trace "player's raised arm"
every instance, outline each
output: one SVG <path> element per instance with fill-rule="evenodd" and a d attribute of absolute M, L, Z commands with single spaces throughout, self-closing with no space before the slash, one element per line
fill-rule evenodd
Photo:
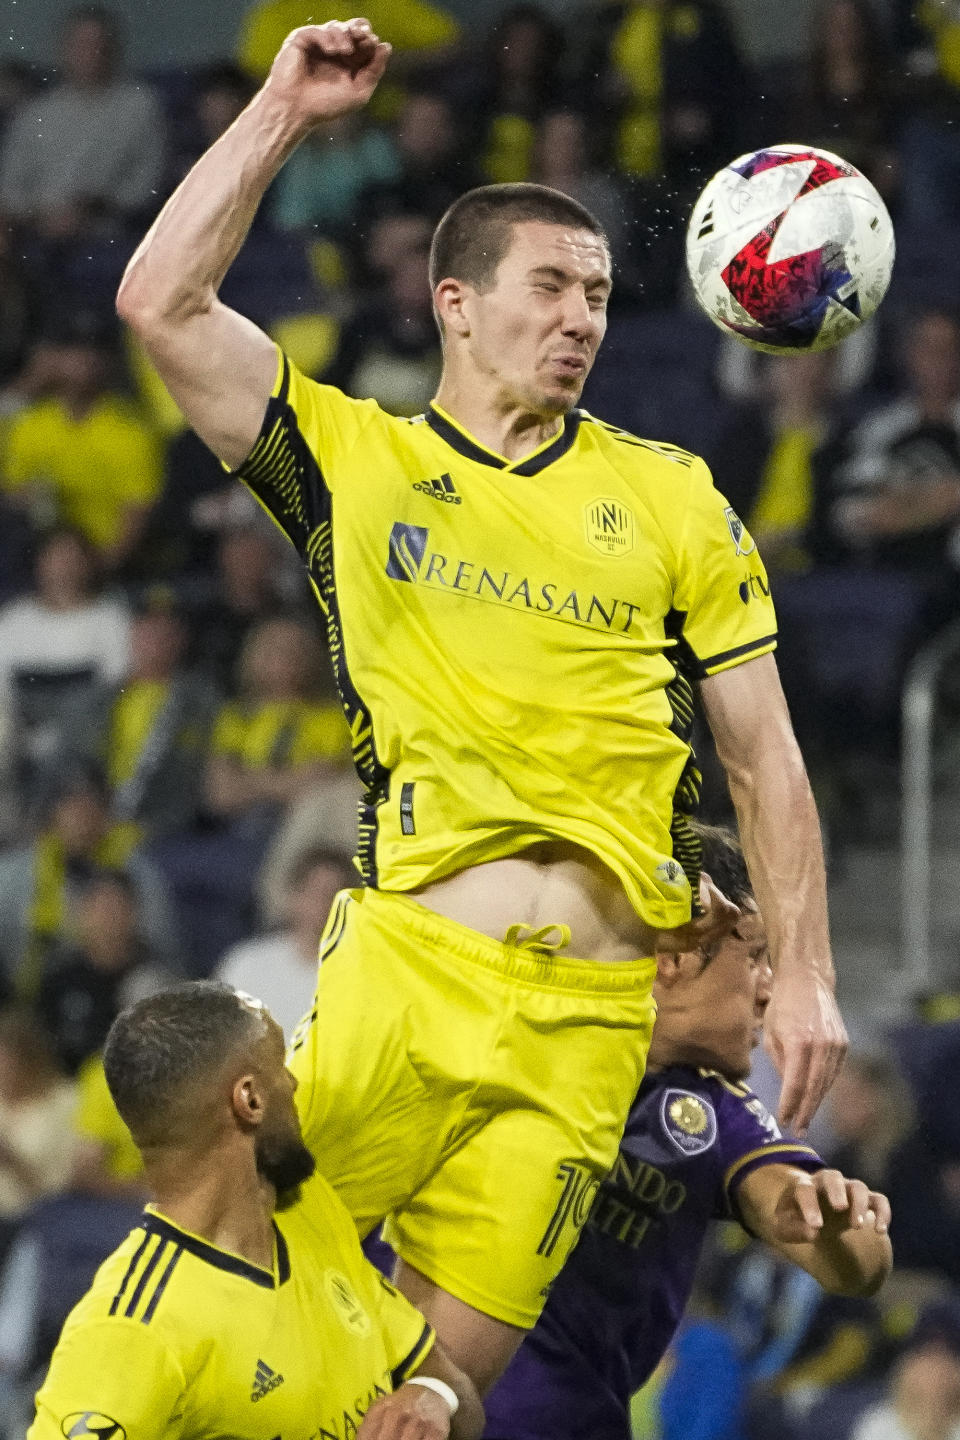
<path fill-rule="evenodd" d="M 246 458 L 258 435 L 277 370 L 276 349 L 254 324 L 225 306 L 216 298 L 219 286 L 244 241 L 265 190 L 293 150 L 315 125 L 366 105 L 383 73 L 390 51 L 364 19 L 302 27 L 287 37 L 261 90 L 225 134 L 198 161 L 164 207 L 127 267 L 116 302 L 119 314 L 138 332 L 163 380 L 193 428 L 222 460 L 234 468 Z"/>
<path fill-rule="evenodd" d="M 775 973 L 775 984 L 765 1023 L 765 1044 L 783 1079 L 779 1112 L 781 1123 L 804 1134 L 837 1072 L 846 1050 L 846 1033 L 836 1003 L 827 917 L 826 887 L 819 825 L 814 801 L 788 713 L 773 656 L 768 654 L 708 677 L 701 684 L 702 701 L 729 783 L 752 883 L 767 929 Z"/>
<path fill-rule="evenodd" d="M 806 1269 L 829 1293 L 870 1296 L 877 1291 L 891 1270 L 893 1256 L 889 1237 L 890 1205 L 884 1194 L 870 1191 L 862 1181 L 849 1179 L 836 1170 L 826 1169 L 810 1174 L 792 1166 L 775 1164 L 758 1168 L 746 1177 L 739 1190 L 738 1205 L 745 1221 L 756 1234 L 792 1262 Z"/>

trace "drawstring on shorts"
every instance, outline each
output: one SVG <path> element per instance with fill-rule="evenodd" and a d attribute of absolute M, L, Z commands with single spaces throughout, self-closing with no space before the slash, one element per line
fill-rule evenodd
<path fill-rule="evenodd" d="M 556 923 L 534 928 L 521 922 L 508 927 L 504 939 L 504 944 L 509 947 L 551 954 L 568 946 L 571 939 L 571 931 L 569 925 Z M 554 933 L 556 938 L 548 939 Z M 528 934 L 521 933 L 528 930 Z"/>

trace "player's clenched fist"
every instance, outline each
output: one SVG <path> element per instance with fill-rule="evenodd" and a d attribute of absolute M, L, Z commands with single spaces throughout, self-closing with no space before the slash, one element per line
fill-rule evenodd
<path fill-rule="evenodd" d="M 264 87 L 274 97 L 282 100 L 305 125 L 315 124 L 360 108 L 368 102 L 384 72 L 392 47 L 379 39 L 366 19 L 357 18 L 344 22 L 331 21 L 321 25 L 305 26 L 291 32 L 278 53 Z"/>
<path fill-rule="evenodd" d="M 359 1440 L 447 1440 L 451 1430 L 451 1411 L 445 1400 L 433 1391 L 422 1386 L 403 1385 L 398 1390 L 376 1402 L 367 1412 L 358 1432 Z"/>

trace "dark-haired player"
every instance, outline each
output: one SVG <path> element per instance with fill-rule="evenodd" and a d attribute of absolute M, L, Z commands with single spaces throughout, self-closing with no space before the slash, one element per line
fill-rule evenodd
<path fill-rule="evenodd" d="M 358 20 L 301 28 L 287 39 L 261 92 L 183 181 L 132 260 L 117 299 L 192 425 L 286 530 L 305 560 L 323 612 L 364 789 L 358 851 L 365 886 L 336 905 L 325 937 L 314 1024 L 301 1031 L 293 1059 L 305 1135 L 362 1231 L 390 1214 L 402 1288 L 429 1315 L 455 1360 L 484 1388 L 497 1376 L 535 1317 L 576 1236 L 582 1206 L 567 1203 L 607 1173 L 644 1068 L 658 932 L 682 949 L 731 923 L 731 909 L 718 897 L 698 916 L 699 855 L 688 822 L 699 778 L 688 746 L 694 676 L 730 778 L 779 970 L 768 1031 L 784 1076 L 783 1111 L 805 1126 L 834 1074 L 846 1041 L 834 1001 L 818 824 L 776 675 L 774 618 L 755 546 L 694 455 L 627 435 L 575 408 L 604 333 L 611 280 L 609 248 L 596 219 L 569 198 L 538 186 L 490 187 L 465 194 L 438 225 L 430 267 L 446 360 L 435 404 L 412 422 L 304 378 L 256 326 L 221 304 L 216 291 L 274 174 L 314 125 L 365 105 L 384 70 L 390 48 Z"/>
<path fill-rule="evenodd" d="M 476 1440 L 483 1414 L 472 1385 L 435 1346 L 430 1325 L 364 1260 L 351 1218 L 315 1169 L 302 1138 L 293 1098 L 295 1083 L 285 1065 L 283 1032 L 261 1003 L 217 983 L 195 982 L 146 998 L 117 1017 L 107 1041 L 103 1061 L 111 1095 L 141 1150 L 152 1196 L 140 1225 L 100 1268 L 89 1291 L 69 1315 L 39 1394 L 30 1440 L 93 1436 L 105 1440 L 272 1439 L 281 1435 L 373 1440 Z"/>
<path fill-rule="evenodd" d="M 731 1217 L 815 1277 L 828 1292 L 872 1295 L 891 1269 L 890 1203 L 864 1184 L 827 1168 L 815 1152 L 782 1132 L 744 1082 L 770 996 L 772 977 L 761 916 L 756 910 L 740 848 L 729 833 L 703 828 L 703 858 L 718 886 L 742 908 L 736 930 L 707 951 L 661 956 L 655 991 L 659 1008 L 647 1069 L 611 1173 L 597 1189 L 582 1236 L 554 1286 L 540 1319 L 485 1402 L 489 1440 L 631 1440 L 630 1396 L 651 1377 L 673 1337 L 689 1298 L 703 1241 L 712 1221 Z"/>

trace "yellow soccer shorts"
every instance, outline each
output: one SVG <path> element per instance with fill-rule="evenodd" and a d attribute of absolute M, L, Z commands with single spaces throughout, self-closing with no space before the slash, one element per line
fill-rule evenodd
<path fill-rule="evenodd" d="M 614 1161 L 628 1112 L 642 1079 L 655 1014 L 652 959 L 604 963 L 561 958 L 517 945 L 502 944 L 425 909 L 407 896 L 353 889 L 337 896 L 322 942 L 315 1005 L 294 1034 L 288 1064 L 299 1082 L 296 1097 L 305 1140 L 364 1235 L 389 1216 L 385 1235 L 404 1259 L 445 1291 L 499 1320 L 531 1328 L 586 1218 L 597 1187 Z"/>

